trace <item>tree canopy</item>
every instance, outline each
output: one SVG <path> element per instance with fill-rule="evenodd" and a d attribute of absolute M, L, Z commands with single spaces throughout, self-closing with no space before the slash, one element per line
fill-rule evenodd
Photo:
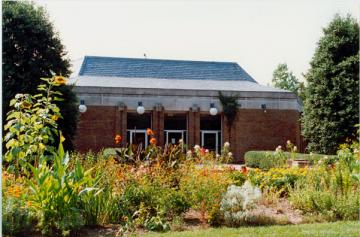
<path fill-rule="evenodd" d="M 41 82 L 40 78 L 45 77 L 51 77 L 51 71 L 66 77 L 70 76 L 70 64 L 69 60 L 66 56 L 67 52 L 62 44 L 59 36 L 55 31 L 53 26 L 45 10 L 41 7 L 37 7 L 32 3 L 21 1 L 5 1 L 3 4 L 3 16 L 2 20 L 3 34 L 3 52 L 2 56 L 3 76 L 3 117 L 5 118 L 6 114 L 9 110 L 9 101 L 18 93 L 36 93 L 36 88 Z M 63 86 L 59 89 L 64 95 L 64 101 L 57 103 L 60 108 L 63 115 L 63 119 L 59 121 L 59 127 L 63 132 L 66 139 L 66 145 L 68 149 L 72 147 L 71 141 L 76 129 L 78 114 L 76 97 L 69 86 Z"/>
<path fill-rule="evenodd" d="M 311 62 L 311 67 L 305 76 L 308 83 L 306 90 L 306 99 L 304 104 L 303 129 L 303 134 L 308 142 L 308 150 L 315 152 L 322 153 L 331 154 L 335 153 L 339 144 L 346 142 L 347 139 L 356 139 L 356 129 L 354 126 L 359 123 L 359 26 L 355 19 L 350 16 L 342 17 L 337 14 L 327 27 L 322 30 L 324 34 L 319 41 L 314 55 Z"/>
<path fill-rule="evenodd" d="M 274 87 L 286 90 L 288 90 L 297 94 L 298 92 L 299 86 L 299 82 L 297 78 L 295 76 L 292 71 L 289 70 L 287 64 L 285 63 L 280 63 L 282 64 L 278 64 L 277 68 L 275 69 L 273 73 L 272 84 Z"/>

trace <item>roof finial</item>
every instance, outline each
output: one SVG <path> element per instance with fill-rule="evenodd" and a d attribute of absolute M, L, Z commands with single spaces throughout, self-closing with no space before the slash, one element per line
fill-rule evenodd
<path fill-rule="evenodd" d="M 143 54 L 145 59 L 147 59 L 147 56 L 145 52 L 144 54 Z"/>

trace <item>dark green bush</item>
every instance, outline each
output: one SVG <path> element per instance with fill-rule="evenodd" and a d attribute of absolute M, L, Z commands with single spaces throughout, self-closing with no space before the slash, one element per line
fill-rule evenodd
<path fill-rule="evenodd" d="M 295 159 L 308 160 L 312 164 L 316 163 L 323 157 L 327 156 L 329 160 L 335 161 L 338 157 L 333 155 L 313 154 L 293 153 L 289 152 L 285 152 L 263 151 L 249 151 L 245 153 L 245 162 L 246 166 L 254 168 L 267 169 L 281 167 L 286 165 L 286 159 Z"/>

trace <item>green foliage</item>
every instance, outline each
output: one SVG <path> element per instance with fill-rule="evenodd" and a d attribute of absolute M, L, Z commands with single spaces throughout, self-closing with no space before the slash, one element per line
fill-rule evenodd
<path fill-rule="evenodd" d="M 63 78 L 58 76 L 54 76 L 51 78 L 43 78 L 41 79 L 47 83 L 38 85 L 38 91 L 41 93 L 36 95 L 22 94 L 17 94 L 14 99 L 11 100 L 10 105 L 13 109 L 8 112 L 6 125 L 3 127 L 6 132 L 4 139 L 7 150 L 5 154 L 5 160 L 8 164 L 8 169 L 17 173 L 18 175 L 20 168 L 25 168 L 27 162 L 33 163 L 37 165 L 40 157 L 42 157 L 45 152 L 52 154 L 55 150 L 52 146 L 44 146 L 47 144 L 53 144 L 55 141 L 55 137 L 58 133 L 56 120 L 62 117 L 59 108 L 53 101 L 60 100 L 61 93 L 53 90 L 53 86 L 59 86 L 58 80 Z"/>
<path fill-rule="evenodd" d="M 240 105 L 237 101 L 238 97 L 236 96 L 227 96 L 223 95 L 219 90 L 219 99 L 222 105 L 223 109 L 224 116 L 226 117 L 227 121 L 227 125 L 229 132 L 229 136 L 230 136 L 231 135 L 230 131 L 234 121 L 235 120 L 238 108 Z M 229 141 L 231 140 L 230 137 L 229 137 Z"/>
<path fill-rule="evenodd" d="M 272 84 L 274 87 L 286 90 L 288 90 L 298 95 L 299 95 L 299 91 L 301 86 L 299 81 L 298 80 L 288 68 L 287 64 L 285 63 L 280 63 L 282 64 L 278 64 L 277 68 L 275 69 L 273 73 Z"/>
<path fill-rule="evenodd" d="M 50 167 L 43 158 L 37 168 L 28 163 L 28 165 L 31 169 L 33 176 L 26 181 L 31 190 L 28 198 L 32 203 L 32 211 L 36 213 L 39 218 L 38 228 L 44 233 L 68 235 L 71 230 L 75 230 L 84 225 L 84 220 L 81 214 L 81 210 L 78 205 L 81 199 L 81 196 L 95 189 L 100 176 L 91 177 L 91 170 L 85 171 L 78 161 L 76 165 L 73 169 L 69 170 L 69 157 L 68 153 L 65 154 L 60 142 L 58 154 L 54 154 L 54 164 Z"/>
<path fill-rule="evenodd" d="M 52 77 L 51 70 L 61 75 L 68 77 L 70 74 L 70 66 L 69 59 L 65 59 L 66 53 L 64 47 L 61 43 L 59 35 L 55 31 L 46 11 L 42 7 L 37 7 L 32 3 L 24 1 L 3 1 L 2 28 L 2 36 L 3 50 L 2 54 L 3 76 L 3 100 L 2 109 L 4 119 L 7 113 L 10 109 L 9 104 L 11 99 L 18 93 L 25 94 L 35 94 L 37 86 L 41 83 L 37 79 L 43 77 Z M 77 103 L 76 97 L 71 87 L 63 85 L 59 89 L 64 97 L 64 101 L 57 101 L 55 102 L 62 111 L 63 117 L 59 122 L 59 127 L 63 132 L 66 139 L 65 147 L 71 148 L 71 139 L 75 134 L 78 116 Z"/>
<path fill-rule="evenodd" d="M 10 236 L 29 234 L 33 228 L 34 225 L 36 225 L 37 219 L 34 214 L 30 212 L 27 204 L 21 199 L 16 198 L 12 197 L 3 197 L 2 202 L 2 233 L 6 235 L 12 235 Z"/>
<path fill-rule="evenodd" d="M 336 155 L 331 155 L 315 154 L 311 153 L 309 154 L 297 153 L 287 152 L 283 152 L 285 159 L 279 159 L 275 157 L 275 152 L 271 151 L 249 151 L 245 153 L 245 162 L 246 166 L 254 168 L 266 169 L 280 167 L 284 166 L 286 164 L 285 161 L 289 159 L 307 160 L 310 161 L 310 164 L 316 164 L 317 162 L 325 157 L 327 157 L 329 164 L 334 162 L 338 159 Z"/>
<path fill-rule="evenodd" d="M 161 176 L 145 174 L 144 177 L 133 177 L 127 182 L 126 186 L 120 195 L 118 200 L 119 216 L 126 216 L 126 219 L 134 222 L 137 226 L 144 227 L 150 230 L 167 230 L 169 227 L 169 222 L 176 216 L 178 216 L 186 211 L 189 207 L 189 203 L 185 195 L 174 188 L 167 186 L 168 182 L 163 183 L 163 177 Z"/>
<path fill-rule="evenodd" d="M 234 171 L 230 173 L 229 176 L 232 181 L 232 184 L 238 186 L 242 186 L 245 182 L 247 179 L 247 175 L 242 172 L 238 171 Z"/>
<path fill-rule="evenodd" d="M 84 219 L 85 225 L 89 226 L 104 225 L 108 223 L 114 222 L 114 218 L 119 217 L 116 214 L 118 206 L 117 207 L 116 198 L 112 193 L 111 187 L 104 187 L 100 189 L 94 189 L 82 194 L 80 198 L 80 202 L 79 207 L 82 211 L 81 212 Z"/>
<path fill-rule="evenodd" d="M 308 83 L 306 91 L 306 98 L 304 106 L 304 115 L 302 120 L 303 126 L 303 134 L 308 142 L 308 150 L 314 152 L 328 154 L 335 154 L 339 144 L 344 143 L 347 138 L 353 139 L 356 137 L 354 124 L 358 123 L 359 119 L 359 27 L 356 19 L 349 16 L 343 17 L 336 15 L 330 24 L 323 30 L 324 36 L 319 40 L 317 49 L 311 62 L 311 68 L 305 76 Z"/>
<path fill-rule="evenodd" d="M 325 216 L 327 219 L 334 220 L 356 220 L 359 218 L 360 198 L 360 182 L 359 178 L 360 162 L 360 156 L 358 148 L 359 147 L 358 143 L 354 143 L 353 146 L 344 146 L 338 151 L 339 161 L 334 164 L 329 165 L 324 162 L 318 162 L 321 164 L 308 171 L 309 172 L 301 182 L 297 182 L 294 188 L 290 190 L 290 199 L 295 207 L 299 208 L 306 213 Z"/>
<path fill-rule="evenodd" d="M 193 167 L 184 174 L 180 181 L 180 189 L 190 201 L 192 208 L 201 212 L 202 216 L 202 221 L 205 222 L 206 220 L 206 214 L 215 213 L 213 208 L 219 206 L 221 200 L 222 194 L 226 191 L 227 187 L 231 182 L 230 178 L 218 171 L 211 169 L 211 167 L 204 167 L 200 169 Z M 211 222 L 211 216 L 210 219 Z"/>
<path fill-rule="evenodd" d="M 275 191 L 279 195 L 287 196 L 288 192 L 289 192 L 289 188 L 293 187 L 297 182 L 305 177 L 307 173 L 307 168 L 272 168 L 268 171 L 264 171 L 257 169 L 251 170 L 248 175 L 249 179 L 253 185 L 255 185 L 259 187 L 263 190 Z"/>
<path fill-rule="evenodd" d="M 283 151 L 277 150 L 279 151 L 249 151 L 245 153 L 245 162 L 246 166 L 254 168 L 258 168 L 267 170 L 271 168 L 283 167 L 286 166 L 286 162 L 288 158 L 288 157 Z"/>

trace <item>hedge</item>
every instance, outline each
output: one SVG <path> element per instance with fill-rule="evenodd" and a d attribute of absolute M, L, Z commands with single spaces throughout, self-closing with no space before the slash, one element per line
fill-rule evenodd
<path fill-rule="evenodd" d="M 336 159 L 337 156 L 333 155 L 313 154 L 295 153 L 293 154 L 289 152 L 282 152 L 276 153 L 273 151 L 249 151 L 245 153 L 245 162 L 246 166 L 254 168 L 267 169 L 285 166 L 288 159 L 297 159 L 308 160 L 312 164 L 316 162 L 325 156 L 329 156 L 327 157 L 330 158 Z"/>

